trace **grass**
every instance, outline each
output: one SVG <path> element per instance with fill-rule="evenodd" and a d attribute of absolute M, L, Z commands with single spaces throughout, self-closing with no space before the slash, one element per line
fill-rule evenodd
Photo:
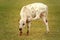
<path fill-rule="evenodd" d="M 0 0 L 0 40 L 60 40 L 60 7 L 59 9 L 60 5 L 60 3 L 59 5 L 60 1 L 60 0 L 56 1 L 58 0 Z M 22 7 L 23 6 L 34 2 L 42 2 L 46 4 L 47 5 L 49 9 L 47 10 L 49 10 L 48 15 L 48 20 L 50 29 L 50 33 L 46 33 L 46 29 L 44 24 L 42 20 L 41 19 L 36 21 L 32 21 L 32 23 L 30 31 L 30 35 L 28 36 L 26 36 L 26 28 L 23 28 L 23 35 L 21 36 L 19 36 L 19 26 L 18 28 L 19 24 L 18 21 L 20 17 L 20 15 L 19 14 Z"/>

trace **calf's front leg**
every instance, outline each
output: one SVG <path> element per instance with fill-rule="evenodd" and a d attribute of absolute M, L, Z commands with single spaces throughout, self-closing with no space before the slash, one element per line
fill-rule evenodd
<path fill-rule="evenodd" d="M 29 20 L 26 21 L 27 25 L 27 35 L 29 35 L 31 23 Z"/>

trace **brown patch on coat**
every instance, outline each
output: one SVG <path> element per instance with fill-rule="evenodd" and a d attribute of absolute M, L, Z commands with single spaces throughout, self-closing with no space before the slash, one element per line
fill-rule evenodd
<path fill-rule="evenodd" d="M 48 22 L 47 19 L 46 22 Z"/>
<path fill-rule="evenodd" d="M 44 16 L 41 12 L 40 17 L 42 18 Z"/>
<path fill-rule="evenodd" d="M 26 22 L 27 23 L 31 22 L 27 19 Z"/>
<path fill-rule="evenodd" d="M 44 15 L 46 18 L 45 12 L 45 11 L 41 13 L 40 15 L 41 19 Z"/>

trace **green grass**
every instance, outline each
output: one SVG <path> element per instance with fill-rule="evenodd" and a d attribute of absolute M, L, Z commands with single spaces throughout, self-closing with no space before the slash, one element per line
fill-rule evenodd
<path fill-rule="evenodd" d="M 0 0 L 0 40 L 60 40 L 60 0 Z M 18 21 L 20 17 L 20 15 L 19 14 L 22 7 L 23 6 L 31 3 L 35 3 L 33 2 L 41 2 L 46 4 L 46 6 L 47 4 L 49 9 L 47 10 L 49 10 L 48 15 L 49 29 L 50 27 L 50 33 L 46 33 L 46 28 L 42 20 L 41 19 L 36 21 L 32 21 L 32 23 L 30 31 L 30 35 L 28 36 L 26 36 L 26 33 L 27 29 L 25 28 L 23 28 L 23 35 L 21 36 L 19 36 L 19 23 L 18 22 L 20 21 Z"/>

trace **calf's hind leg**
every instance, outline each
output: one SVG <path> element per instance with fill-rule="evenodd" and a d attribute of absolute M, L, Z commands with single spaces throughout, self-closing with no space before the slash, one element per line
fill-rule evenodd
<path fill-rule="evenodd" d="M 49 32 L 49 28 L 48 23 L 47 16 L 43 14 L 41 14 L 41 18 L 42 18 L 46 26 L 47 34 Z"/>

